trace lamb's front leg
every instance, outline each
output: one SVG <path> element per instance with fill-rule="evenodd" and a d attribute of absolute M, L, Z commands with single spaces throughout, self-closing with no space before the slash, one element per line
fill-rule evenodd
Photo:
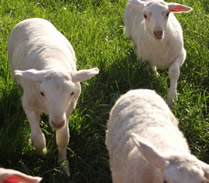
<path fill-rule="evenodd" d="M 73 110 L 76 106 L 77 100 L 80 94 L 81 88 L 80 90 L 80 85 L 78 85 L 78 92 L 76 92 L 77 94 L 72 100 L 66 112 L 66 120 L 67 118 L 66 124 L 63 128 L 56 130 L 56 140 L 58 148 L 58 163 L 62 165 L 65 171 L 69 176 L 70 174 L 69 163 L 67 159 L 67 147 L 69 142 L 70 136 L 70 134 L 68 124 L 69 119 L 71 114 Z"/>
<path fill-rule="evenodd" d="M 40 125 L 40 114 L 34 111 L 32 111 L 26 108 L 27 109 L 24 109 L 26 114 L 28 118 L 31 129 L 31 139 L 32 143 L 35 147 L 38 152 L 41 153 L 42 153 L 46 146 L 46 140 L 44 135 L 43 132 L 42 133 L 39 123 Z"/>
<path fill-rule="evenodd" d="M 33 97 L 32 99 L 28 97 L 30 95 L 27 95 L 28 92 L 24 90 L 22 98 L 22 105 L 26 115 L 29 121 L 29 122 L 31 129 L 31 139 L 32 143 L 35 147 L 38 152 L 41 153 L 42 153 L 46 146 L 46 140 L 44 135 L 42 131 L 41 132 L 40 123 L 40 112 L 36 110 L 34 110 L 33 106 L 35 106 L 33 102 L 30 101 L 33 101 Z"/>
<path fill-rule="evenodd" d="M 63 167 L 63 168 L 68 175 L 70 174 L 69 165 L 67 158 L 67 148 L 69 141 L 69 137 L 70 139 L 68 124 L 66 124 L 65 127 L 64 127 L 60 129 L 56 130 L 56 140 L 58 148 L 58 163 L 62 165 Z"/>
<path fill-rule="evenodd" d="M 182 61 L 182 59 L 180 58 L 178 58 L 170 65 L 169 70 L 170 86 L 169 92 L 167 98 L 167 103 L 169 106 L 173 106 L 174 103 L 177 99 L 177 82 L 179 78 L 180 74 L 180 68 Z"/>

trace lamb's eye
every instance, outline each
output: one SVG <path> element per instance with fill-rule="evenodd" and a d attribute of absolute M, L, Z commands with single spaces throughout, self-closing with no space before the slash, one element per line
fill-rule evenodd
<path fill-rule="evenodd" d="M 72 92 L 71 95 L 72 97 L 74 94 L 74 92 Z"/>
<path fill-rule="evenodd" d="M 145 13 L 144 16 L 145 20 L 147 17 L 147 15 Z"/>
<path fill-rule="evenodd" d="M 166 17 L 168 17 L 170 13 L 171 12 L 167 12 L 166 15 Z"/>
<path fill-rule="evenodd" d="M 44 96 L 46 95 L 42 92 L 39 93 L 43 96 Z"/>

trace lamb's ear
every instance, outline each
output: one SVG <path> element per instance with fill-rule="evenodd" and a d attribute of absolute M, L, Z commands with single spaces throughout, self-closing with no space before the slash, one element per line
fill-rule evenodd
<path fill-rule="evenodd" d="M 24 174 L 18 175 L 13 174 L 15 175 L 8 175 L 8 176 L 4 178 L 2 183 L 39 183 L 42 179 L 43 178 L 38 177 L 34 177 L 25 175 Z"/>
<path fill-rule="evenodd" d="M 169 8 L 169 11 L 175 13 L 187 13 L 193 10 L 191 7 L 176 3 L 167 3 Z"/>
<path fill-rule="evenodd" d="M 34 69 L 29 69 L 31 70 L 25 70 L 23 71 L 19 70 L 15 70 L 14 73 L 15 77 L 20 76 L 18 77 L 22 77 L 22 78 L 38 82 L 44 81 L 43 80 L 45 76 L 48 72 L 47 70 L 43 70 L 39 71 Z"/>
<path fill-rule="evenodd" d="M 84 70 L 80 70 L 75 73 L 72 74 L 72 81 L 75 82 L 81 82 L 89 79 L 99 73 L 99 70 L 96 66 L 95 68 Z"/>
<path fill-rule="evenodd" d="M 161 153 L 150 143 L 144 139 L 135 134 L 132 134 L 132 138 L 140 152 L 144 157 L 147 160 L 154 166 L 162 170 L 164 170 L 166 165 L 166 158 L 163 157 L 162 153 Z"/>
<path fill-rule="evenodd" d="M 128 0 L 128 3 L 133 7 L 139 10 L 139 11 L 143 11 L 147 3 L 143 1 L 139 0 Z"/>

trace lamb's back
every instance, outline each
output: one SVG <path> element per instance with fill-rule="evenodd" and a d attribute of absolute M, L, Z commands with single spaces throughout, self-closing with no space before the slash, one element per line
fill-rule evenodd
<path fill-rule="evenodd" d="M 54 66 L 58 61 L 61 66 L 63 64 L 65 68 L 67 67 L 75 69 L 75 64 L 76 60 L 74 51 L 71 45 L 67 39 L 48 21 L 44 19 L 36 18 L 28 19 L 22 21 L 16 25 L 10 34 L 8 45 L 8 51 L 9 61 L 11 66 L 12 74 L 15 69 L 24 70 L 33 68 L 39 70 L 44 69 L 48 69 Z"/>
<path fill-rule="evenodd" d="M 137 180 L 143 176 L 147 179 L 152 178 L 146 182 L 151 182 L 151 179 L 157 181 L 162 182 L 158 170 L 154 169 L 142 156 L 132 140 L 131 136 L 133 133 L 137 134 L 145 139 L 155 146 L 160 151 L 169 153 L 179 152 L 179 149 L 188 149 L 188 147 L 185 140 L 181 141 L 182 139 L 182 133 L 178 129 L 178 121 L 171 112 L 166 103 L 162 102 L 162 98 L 153 91 L 147 90 L 133 90 L 122 96 L 122 97 L 117 101 L 110 114 L 110 118 L 108 122 L 108 128 L 106 142 L 107 146 L 110 156 L 110 161 L 111 167 L 115 170 L 119 170 L 113 172 L 113 176 L 118 177 L 124 178 L 125 177 L 130 179 Z M 130 173 L 134 176 L 129 176 L 130 172 L 127 172 L 128 168 L 129 170 L 136 170 Z M 143 172 L 139 173 L 142 169 L 143 169 Z M 120 176 L 114 175 L 116 174 L 120 174 Z M 179 142 L 177 145 L 176 141 Z"/>

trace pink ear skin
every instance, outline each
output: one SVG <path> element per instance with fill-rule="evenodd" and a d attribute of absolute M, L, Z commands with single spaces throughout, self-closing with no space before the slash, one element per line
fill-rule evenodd
<path fill-rule="evenodd" d="M 169 3 L 169 8 L 170 12 L 179 13 L 186 13 L 192 11 L 192 8 L 187 6 L 175 3 Z"/>
<path fill-rule="evenodd" d="M 29 178 L 18 175 L 10 175 L 12 176 L 7 176 L 3 181 L 3 183 L 35 183 L 38 181 L 34 180 L 33 180 Z"/>
<path fill-rule="evenodd" d="M 22 180 L 21 179 L 19 176 L 15 175 L 10 175 L 12 176 L 7 176 L 3 181 L 3 183 L 18 183 Z"/>
<path fill-rule="evenodd" d="M 175 6 L 177 7 L 175 7 L 169 10 L 172 12 L 178 12 L 183 10 L 183 8 L 181 7 Z"/>

